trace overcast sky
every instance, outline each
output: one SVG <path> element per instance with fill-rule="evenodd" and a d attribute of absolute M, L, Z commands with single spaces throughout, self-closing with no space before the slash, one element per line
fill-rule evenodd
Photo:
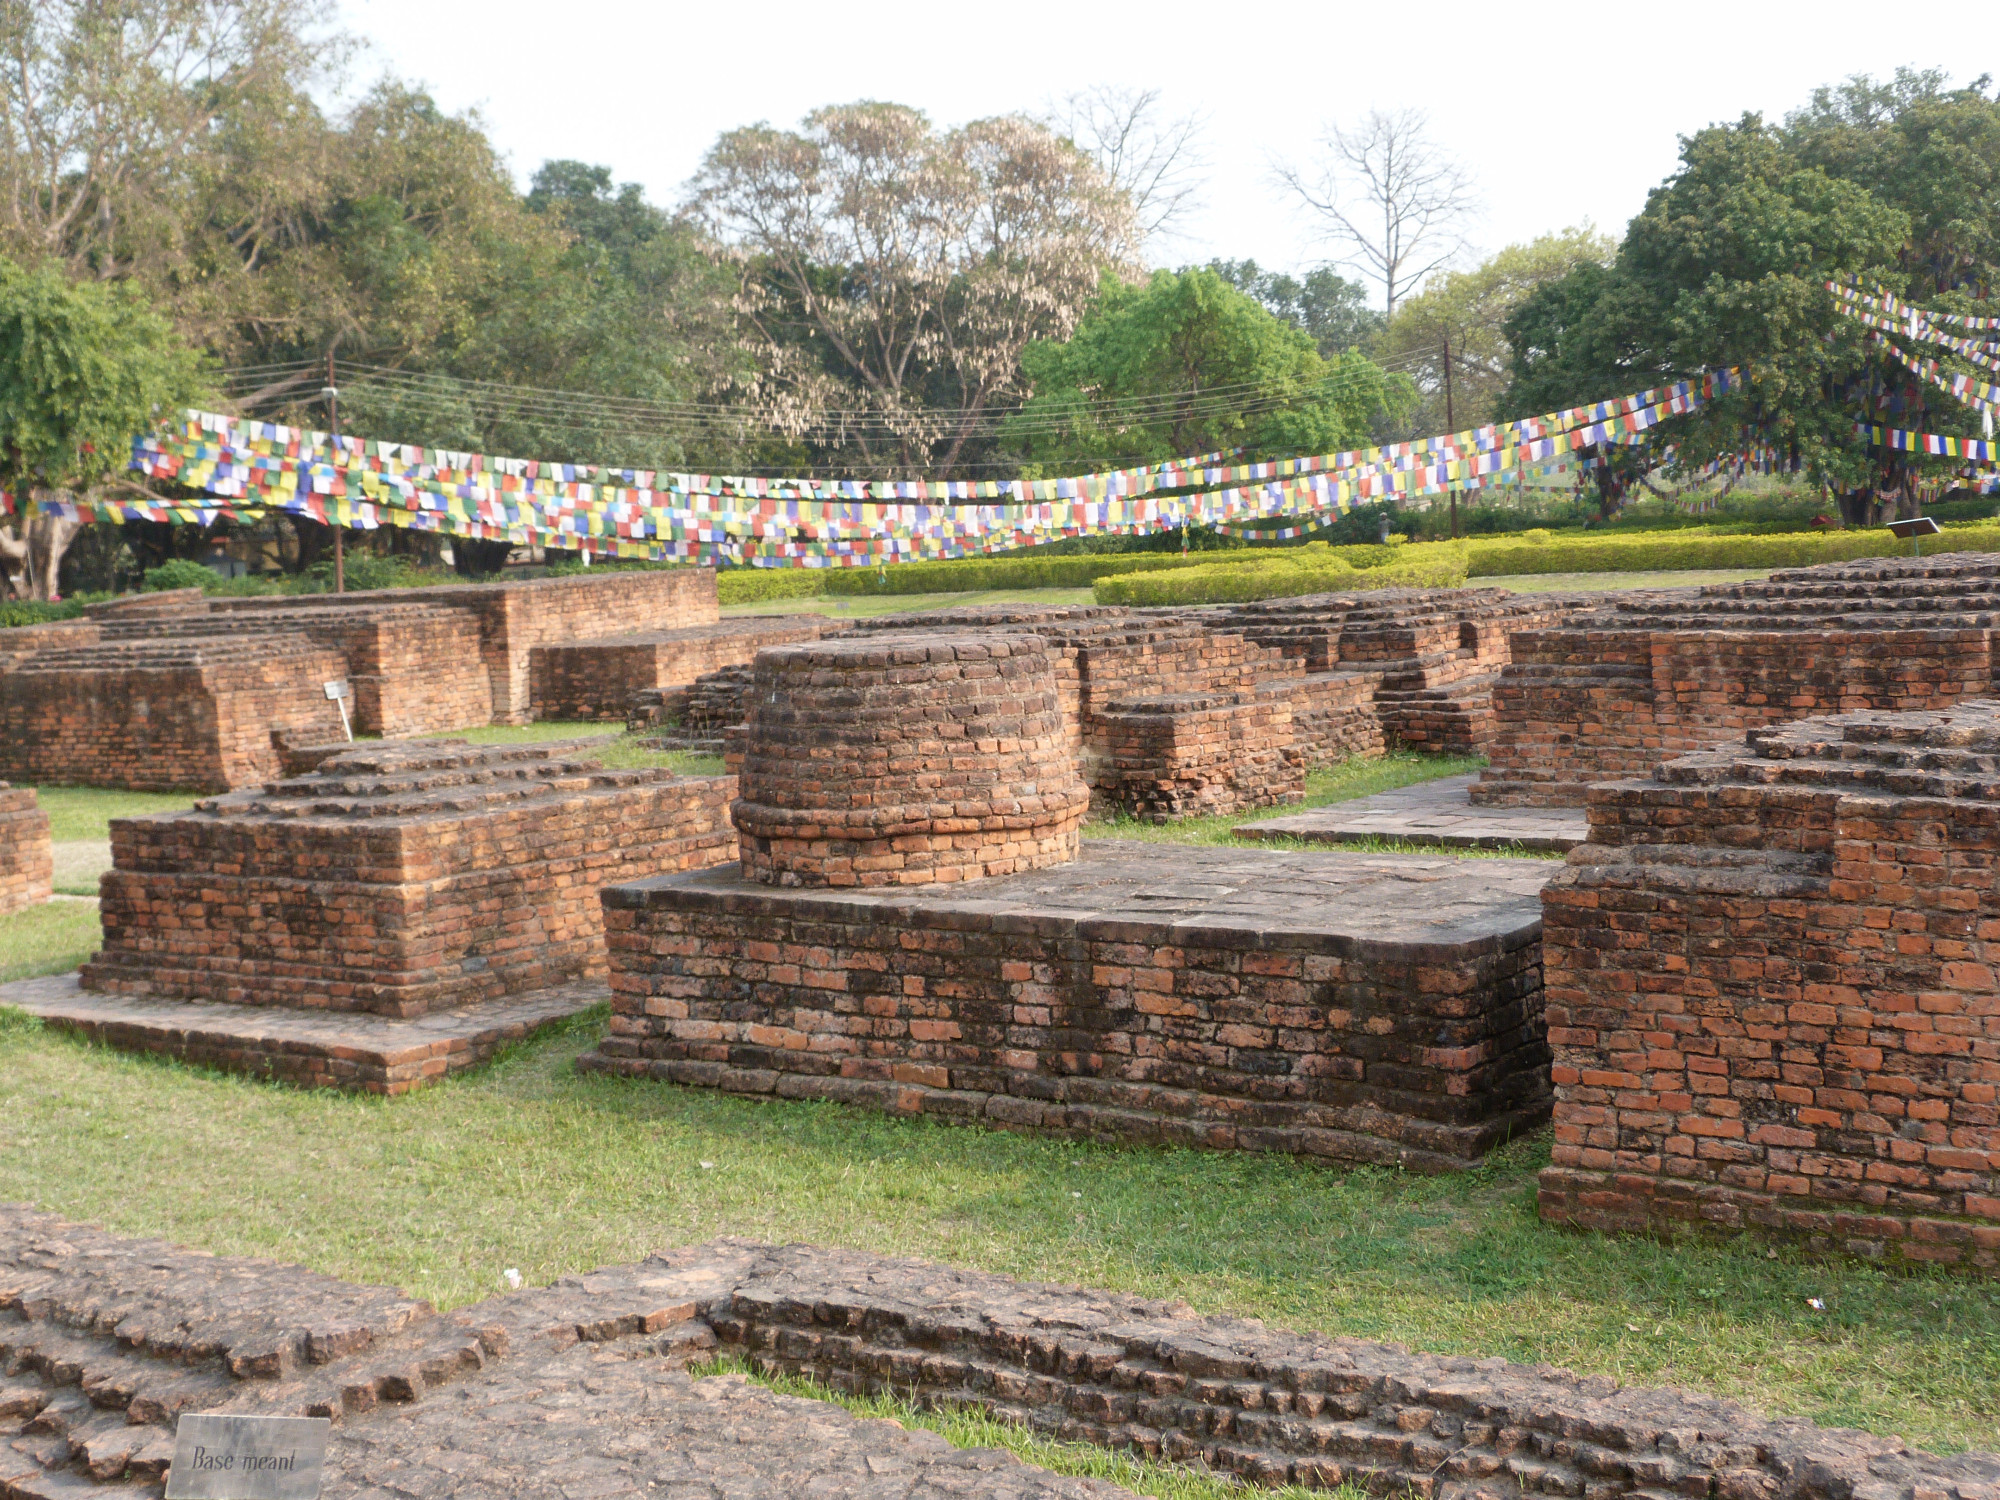
<path fill-rule="evenodd" d="M 1435 137 L 1473 169 L 1485 202 L 1473 238 L 1485 250 L 1588 219 L 1616 234 L 1675 162 L 1678 134 L 1755 109 L 1776 117 L 1803 103 L 1813 87 L 1864 71 L 1887 77 L 1898 65 L 1948 68 L 1959 82 L 2000 63 L 1991 5 L 1939 0 L 1906 12 L 1848 3 L 1499 5 L 1306 3 L 1108 4 L 1093 0 L 1015 0 L 997 5 L 901 0 L 629 3 L 611 0 L 340 0 L 343 22 L 371 44 L 355 79 L 393 71 L 427 86 L 447 110 L 477 108 L 523 184 L 544 159 L 568 157 L 603 164 L 670 204 L 720 131 L 761 121 L 789 127 L 814 106 L 872 98 L 915 105 L 944 125 L 1010 111 L 1034 111 L 1093 83 L 1160 88 L 1170 111 L 1205 116 L 1206 185 L 1162 262 L 1251 257 L 1271 268 L 1302 269 L 1335 253 L 1271 174 L 1274 160 L 1308 160 L 1324 127 L 1374 108 L 1424 107 Z"/>

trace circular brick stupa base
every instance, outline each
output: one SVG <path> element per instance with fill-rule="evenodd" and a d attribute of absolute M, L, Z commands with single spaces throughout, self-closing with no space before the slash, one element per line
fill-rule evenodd
<path fill-rule="evenodd" d="M 874 886 L 959 881 L 1014 873 L 1073 861 L 1089 797 L 1067 743 L 1051 660 L 1041 637 L 873 636 L 767 649 L 756 658 L 740 799 L 733 807 L 745 877 L 773 885 Z"/>

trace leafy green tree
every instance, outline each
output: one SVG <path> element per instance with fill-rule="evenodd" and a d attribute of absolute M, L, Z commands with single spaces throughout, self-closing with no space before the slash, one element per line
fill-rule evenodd
<path fill-rule="evenodd" d="M 0 551 L 17 572 L 17 589 L 31 598 L 54 598 L 63 553 L 74 534 L 75 523 L 34 512 L 41 500 L 145 491 L 126 476 L 132 437 L 167 412 L 202 398 L 206 385 L 200 361 L 133 285 L 74 283 L 54 261 L 32 270 L 0 259 L 0 485 L 14 494 L 25 515 L 0 530 Z"/>
<path fill-rule="evenodd" d="M 1213 260 L 1207 267 L 1237 289 L 1256 299 L 1277 317 L 1307 332 L 1321 355 L 1331 359 L 1354 347 L 1365 347 L 1384 325 L 1383 315 L 1369 306 L 1366 287 L 1342 277 L 1329 267 L 1318 267 L 1300 276 L 1262 270 L 1252 258 L 1239 261 Z"/>
<path fill-rule="evenodd" d="M 1977 86 L 1947 91 L 1938 75 L 1902 74 L 1886 87 L 1862 81 L 1816 95 L 1813 105 L 1777 127 L 1752 114 L 1685 139 L 1678 171 L 1650 195 L 1608 270 L 1587 264 L 1525 298 L 1505 324 L 1513 370 L 1501 415 L 1525 415 L 1616 395 L 1723 366 L 1741 366 L 1746 383 L 1670 428 L 1682 467 L 1697 467 L 1765 442 L 1835 493 L 1850 524 L 1873 524 L 1889 509 L 1915 510 L 1923 481 L 1948 471 L 1951 463 L 1872 449 L 1854 430 L 1858 419 L 1945 434 L 1976 431 L 1972 413 L 1871 344 L 1823 288 L 1827 280 L 1855 273 L 1922 298 L 1970 305 L 1996 282 L 2000 212 L 1990 184 L 2000 180 L 2000 106 Z M 1613 507 L 1645 458 L 1615 449 L 1599 476 L 1604 505 Z"/>
<path fill-rule="evenodd" d="M 1161 271 L 1137 286 L 1107 277 L 1093 307 L 1068 342 L 1031 344 L 1022 356 L 1035 393 L 1002 428 L 1025 472 L 1049 474 L 1153 462 L 1211 451 L 1240 449 L 1250 459 L 1325 452 L 1367 443 L 1374 418 L 1407 405 L 1414 395 L 1407 380 L 1386 374 L 1356 350 L 1326 360 L 1305 331 L 1277 316 L 1212 270 Z"/>

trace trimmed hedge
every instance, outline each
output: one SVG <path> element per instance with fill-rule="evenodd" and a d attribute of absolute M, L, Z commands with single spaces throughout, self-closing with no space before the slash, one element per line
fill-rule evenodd
<path fill-rule="evenodd" d="M 725 605 L 817 596 L 822 592 L 824 570 L 790 569 L 729 568 L 717 570 L 716 581 L 718 603 Z"/>
<path fill-rule="evenodd" d="M 1218 553 L 1208 552 L 1183 556 L 1177 553 L 1086 554 L 1051 557 L 1018 554 L 939 561 L 907 562 L 880 568 L 846 568 L 822 572 L 824 595 L 900 594 L 1038 588 L 1086 588 L 1102 577 L 1202 565 L 1212 562 Z"/>
<path fill-rule="evenodd" d="M 84 610 L 84 600 L 76 599 L 52 603 L 22 600 L 0 601 L 0 629 L 35 625 L 80 617 Z"/>
<path fill-rule="evenodd" d="M 1463 586 L 1467 576 L 1468 544 L 1463 541 L 1412 545 L 1365 545 L 1335 548 L 1319 543 L 1169 570 L 1116 576 L 1100 580 L 1093 591 L 1099 604 L 1155 605 L 1225 603 L 1335 592 L 1397 588 L 1443 588 Z"/>
<path fill-rule="evenodd" d="M 1880 556 L 1907 555 L 1911 546 L 1880 528 L 1745 535 L 1689 535 L 1679 532 L 1623 534 L 1549 533 L 1478 539 L 1472 542 L 1469 575 L 1474 578 L 1522 574 L 1701 569 L 1705 568 L 1778 569 Z M 1926 551 L 2000 551 L 2000 525 L 1950 525 L 1941 536 L 1927 539 Z"/>

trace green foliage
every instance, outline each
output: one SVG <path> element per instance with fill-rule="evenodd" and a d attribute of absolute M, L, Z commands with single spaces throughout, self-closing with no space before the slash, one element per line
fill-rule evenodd
<path fill-rule="evenodd" d="M 0 629 L 43 624 L 82 616 L 84 600 L 73 597 L 57 602 L 45 602 L 30 600 L 0 600 Z"/>
<path fill-rule="evenodd" d="M 1331 359 L 1350 349 L 1364 346 L 1383 328 L 1384 316 L 1369 305 L 1369 293 L 1362 284 L 1345 279 L 1327 267 L 1313 269 L 1297 279 L 1289 274 L 1263 271 L 1254 260 L 1229 261 L 1217 259 L 1206 268 L 1257 301 L 1278 318 L 1308 333 L 1321 356 Z"/>
<path fill-rule="evenodd" d="M 1394 588 L 1443 588 L 1463 586 L 1468 572 L 1468 542 L 1405 545 L 1398 537 L 1389 545 L 1334 547 L 1318 542 L 1297 548 L 1262 550 L 1220 561 L 1209 561 L 1160 573 L 1109 576 L 1094 585 L 1097 601 L 1106 604 L 1155 605 L 1223 603 L 1346 591 Z"/>
<path fill-rule="evenodd" d="M 734 568 L 718 571 L 716 578 L 718 602 L 725 605 L 791 598 L 804 598 L 818 596 L 828 575 L 827 570 Z"/>
<path fill-rule="evenodd" d="M 31 269 L 0 259 L 0 487 L 65 490 L 85 488 L 126 466 L 133 434 L 149 429 L 160 414 L 199 400 L 206 389 L 199 360 L 132 284 L 71 282 L 54 263 Z"/>
<path fill-rule="evenodd" d="M 1707 569 L 1792 568 L 1867 557 L 1908 555 L 1911 545 L 1878 528 L 1766 534 L 1707 534 L 1685 531 L 1622 534 L 1611 532 L 1524 533 L 1518 536 L 1472 539 L 1469 577 L 1529 574 Z M 1928 540 L 1926 552 L 2000 551 L 2000 526 L 1953 526 L 1942 535 Z"/>
<path fill-rule="evenodd" d="M 145 571 L 142 578 L 142 590 L 150 592 L 160 592 L 197 587 L 207 592 L 222 580 L 213 569 L 197 561 L 175 558 Z"/>
<path fill-rule="evenodd" d="M 1366 444 L 1377 415 L 1402 410 L 1414 397 L 1407 379 L 1388 375 L 1356 351 L 1323 359 L 1306 332 L 1283 321 L 1212 270 L 1158 271 L 1141 286 L 1106 277 L 1094 304 L 1068 343 L 1031 343 L 1021 357 L 1036 394 L 1002 425 L 1003 437 L 1022 458 L 1024 473 L 1053 474 L 1146 463 L 1213 451 L 1242 450 L 1247 459 L 1335 450 Z M 1149 415 L 1135 416 L 1129 402 L 1153 397 Z"/>
<path fill-rule="evenodd" d="M 910 562 L 879 568 L 834 569 L 819 572 L 821 595 L 836 596 L 983 591 L 1001 589 L 1090 587 L 1098 578 L 1119 574 L 1185 567 L 1213 560 L 1213 552 L 1188 556 L 1160 553 L 1039 556 L 1040 548 L 1016 553 L 945 561 Z"/>

